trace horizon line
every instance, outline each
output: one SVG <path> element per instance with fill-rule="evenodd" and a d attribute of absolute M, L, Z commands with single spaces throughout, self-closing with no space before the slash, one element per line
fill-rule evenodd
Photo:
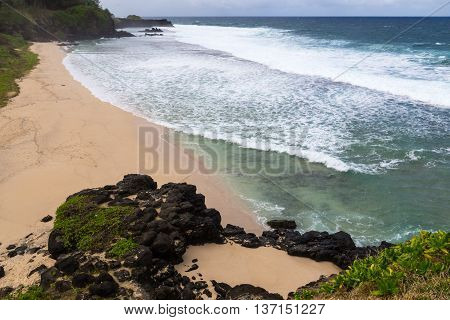
<path fill-rule="evenodd" d="M 147 16 L 144 15 L 140 17 L 149 18 L 208 18 L 425 18 L 429 19 L 438 18 L 450 18 L 450 16 L 420 16 L 416 15 L 406 16 L 366 16 L 362 15 L 348 16 L 340 15 L 342 16 L 324 16 L 316 15 L 298 16 L 278 15 L 280 16 L 260 15 L 251 15 L 247 16 L 241 15 L 230 16 L 228 15 L 220 16 L 214 15 L 192 16 L 173 15 L 169 15 Z"/>

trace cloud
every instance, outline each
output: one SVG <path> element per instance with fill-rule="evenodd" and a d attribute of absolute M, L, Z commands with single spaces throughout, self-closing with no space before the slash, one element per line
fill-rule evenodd
<path fill-rule="evenodd" d="M 315 15 L 326 16 L 370 15 L 383 16 L 426 16 L 443 4 L 446 0 L 126 0 L 102 0 L 102 4 L 117 15 L 122 16 L 134 13 L 144 16 L 220 16 L 234 15 L 255 16 L 261 15 L 266 16 L 282 15 L 299 16 Z M 450 4 L 436 15 L 450 16 Z"/>

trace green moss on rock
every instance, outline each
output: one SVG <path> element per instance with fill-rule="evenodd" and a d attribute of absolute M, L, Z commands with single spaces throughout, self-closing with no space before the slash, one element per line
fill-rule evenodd
<path fill-rule="evenodd" d="M 125 256 L 138 247 L 138 244 L 136 243 L 131 239 L 127 239 L 123 238 L 116 242 L 109 251 L 110 254 L 115 257 L 120 258 L 124 257 Z"/>
<path fill-rule="evenodd" d="M 105 249 L 113 239 L 118 238 L 124 222 L 124 218 L 134 213 L 134 208 L 130 207 L 115 206 L 111 207 L 98 207 L 89 196 L 76 196 L 69 199 L 57 209 L 54 228 L 62 232 L 65 245 L 69 248 L 81 250 L 96 250 Z"/>

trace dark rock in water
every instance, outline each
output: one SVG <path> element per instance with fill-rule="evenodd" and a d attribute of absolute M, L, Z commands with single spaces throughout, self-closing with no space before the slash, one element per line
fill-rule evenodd
<path fill-rule="evenodd" d="M 114 20 L 116 28 L 122 29 L 125 28 L 141 28 L 162 27 L 173 27 L 172 23 L 166 19 L 139 19 L 139 20 L 123 18 L 117 18 Z"/>
<path fill-rule="evenodd" d="M 72 285 L 76 288 L 84 288 L 91 284 L 95 281 L 95 279 L 92 275 L 85 273 L 77 273 L 79 274 L 75 274 L 72 279 Z"/>
<path fill-rule="evenodd" d="M 197 264 L 193 264 L 189 269 L 184 272 L 189 272 L 197 270 L 199 267 Z"/>
<path fill-rule="evenodd" d="M 57 279 L 63 275 L 59 270 L 54 267 L 51 267 L 43 272 L 41 275 L 41 277 L 40 286 L 44 288 L 45 289 L 47 289 L 53 284 L 57 281 Z"/>
<path fill-rule="evenodd" d="M 126 31 L 120 30 L 121 31 L 116 31 L 115 36 L 115 37 L 120 38 L 131 37 L 135 37 L 134 35 Z"/>
<path fill-rule="evenodd" d="M 271 220 L 267 222 L 267 225 L 274 229 L 296 229 L 297 227 L 296 222 L 292 220 Z"/>
<path fill-rule="evenodd" d="M 12 250 L 16 248 L 16 245 L 12 244 L 10 245 L 9 245 L 5 248 L 9 251 Z"/>
<path fill-rule="evenodd" d="M 41 222 L 46 223 L 51 221 L 52 219 L 53 221 L 53 217 L 49 215 L 48 215 L 41 219 Z"/>
<path fill-rule="evenodd" d="M 125 176 L 123 180 L 117 184 L 117 185 L 122 195 L 131 195 L 136 194 L 142 191 L 151 190 L 156 190 L 158 184 L 151 178 L 149 176 L 136 174 L 130 174 Z"/>
<path fill-rule="evenodd" d="M 55 289 L 56 291 L 62 293 L 71 290 L 72 288 L 71 282 L 63 280 L 55 282 Z"/>
<path fill-rule="evenodd" d="M 270 293 L 264 289 L 247 284 L 243 284 L 230 289 L 226 295 L 226 299 L 231 300 L 283 300 L 282 296 L 278 294 Z"/>
<path fill-rule="evenodd" d="M 5 271 L 3 266 L 0 266 L 0 279 L 4 277 L 5 277 Z"/>
<path fill-rule="evenodd" d="M 150 249 L 144 246 L 139 246 L 139 247 L 133 250 L 131 254 L 130 254 L 125 258 L 124 265 L 127 267 L 138 267 L 151 266 L 153 257 L 152 252 Z"/>
<path fill-rule="evenodd" d="M 131 275 L 129 271 L 127 270 L 120 270 L 113 273 L 113 274 L 119 282 L 123 282 L 127 281 L 131 279 Z"/>
<path fill-rule="evenodd" d="M 73 274 L 79 267 L 79 262 L 72 256 L 60 256 L 57 261 L 56 260 L 55 266 L 57 269 L 65 274 Z"/>
<path fill-rule="evenodd" d="M 46 269 L 47 271 L 47 267 L 43 264 L 39 266 L 31 271 L 28 275 L 28 277 L 29 277 L 35 273 L 38 273 L 40 276 Z"/>
<path fill-rule="evenodd" d="M 68 252 L 67 248 L 65 246 L 61 231 L 55 229 L 50 233 L 48 243 L 48 250 L 51 255 L 51 257 L 55 259 L 60 255 Z"/>

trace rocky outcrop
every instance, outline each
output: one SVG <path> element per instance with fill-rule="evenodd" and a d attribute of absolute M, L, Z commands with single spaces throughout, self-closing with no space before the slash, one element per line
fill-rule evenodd
<path fill-rule="evenodd" d="M 103 37 L 112 37 L 117 38 L 134 36 L 124 31 L 116 31 L 113 18 L 110 12 L 106 9 L 101 8 L 96 1 L 86 0 L 55 0 L 49 1 L 39 0 L 31 1 L 9 0 L 9 7 L 0 2 L 0 33 L 13 34 L 21 34 L 26 40 L 39 41 L 67 41 L 91 39 L 97 39 Z M 27 19 L 33 19 L 34 23 L 30 23 Z M 24 13 L 27 18 L 17 12 Z M 16 10 L 11 10 L 12 6 Z"/>
<path fill-rule="evenodd" d="M 231 241 L 248 248 L 267 246 L 286 251 L 288 255 L 312 258 L 317 261 L 330 261 L 343 268 L 349 266 L 355 259 L 376 253 L 391 244 L 383 243 L 378 247 L 357 247 L 350 236 L 346 232 L 329 233 L 312 231 L 303 233 L 293 230 L 295 224 L 291 221 L 273 221 L 269 224 L 276 229 L 263 232 L 262 237 L 246 232 L 243 228 L 231 225 L 221 227 L 221 216 L 219 212 L 206 206 L 204 195 L 198 194 L 195 186 L 182 183 L 168 183 L 159 188 L 153 178 L 143 175 L 129 174 L 115 185 L 83 190 L 68 197 L 66 202 L 56 212 L 55 225 L 48 237 L 48 250 L 43 251 L 53 259 L 52 265 L 39 265 L 30 274 L 40 275 L 40 285 L 45 291 L 47 296 L 56 299 L 196 299 L 211 298 L 214 290 L 218 299 L 281 299 L 280 295 L 268 292 L 264 289 L 245 284 L 232 287 L 224 283 L 212 282 L 212 288 L 200 277 L 200 281 L 181 275 L 174 267 L 183 261 L 183 256 L 189 246 Z M 8 246 L 7 256 L 13 257 L 35 249 L 23 244 Z M 199 269 L 195 258 L 186 272 Z"/>
<path fill-rule="evenodd" d="M 162 27 L 175 27 L 171 24 L 173 23 L 166 19 L 134 19 L 120 18 L 116 18 L 115 20 L 114 18 L 115 26 L 115 27 L 119 29 L 128 28 L 141 28 Z"/>
<path fill-rule="evenodd" d="M 269 231 L 264 231 L 260 238 L 251 233 L 246 233 L 242 228 L 235 226 L 227 225 L 223 233 L 227 238 L 243 246 L 251 248 L 256 248 L 262 246 L 269 246 L 286 251 L 289 255 L 310 258 L 316 261 L 326 261 L 333 262 L 343 270 L 352 264 L 354 260 L 378 253 L 381 250 L 392 246 L 388 242 L 383 242 L 377 247 L 357 247 L 353 241 L 350 235 L 342 231 L 332 234 L 325 232 L 310 231 L 303 234 L 297 231 L 288 229 L 277 229 Z"/>
<path fill-rule="evenodd" d="M 58 209 L 54 229 L 49 236 L 48 251 L 55 260 L 54 266 L 43 271 L 41 275 L 41 286 L 57 299 L 76 294 L 71 298 L 86 299 L 114 298 L 179 299 L 186 298 L 195 299 L 208 292 L 204 283 L 191 281 L 191 279 L 182 276 L 175 270 L 174 265 L 180 263 L 188 246 L 214 242 L 223 243 L 223 239 L 220 213 L 205 206 L 205 196 L 196 193 L 196 187 L 188 184 L 167 184 L 158 189 L 156 183 L 150 177 L 141 175 L 126 175 L 124 179 L 115 185 L 81 191 L 68 197 L 66 204 Z M 119 227 L 116 235 L 112 230 L 114 226 L 105 225 L 112 231 L 113 237 L 102 237 L 103 243 L 86 250 L 84 245 L 71 235 L 70 222 L 78 215 L 87 215 L 88 211 L 105 210 L 114 214 L 116 208 L 120 208 L 121 216 L 111 216 L 112 220 L 121 219 L 115 222 Z M 86 225 L 77 225 L 81 230 L 86 229 Z M 136 286 L 135 290 L 128 289 L 132 283 Z"/>
<path fill-rule="evenodd" d="M 271 220 L 267 222 L 267 225 L 274 229 L 296 229 L 297 227 L 297 225 L 295 221 L 291 220 Z"/>

